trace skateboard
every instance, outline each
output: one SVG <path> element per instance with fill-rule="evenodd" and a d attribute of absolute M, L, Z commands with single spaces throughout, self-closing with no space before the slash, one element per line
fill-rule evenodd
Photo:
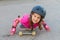
<path fill-rule="evenodd" d="M 28 35 L 36 36 L 34 35 L 36 35 L 36 31 L 34 30 L 32 31 L 28 29 L 28 30 L 24 28 L 22 28 L 21 30 L 20 28 L 19 35 L 19 36 Z"/>
<path fill-rule="evenodd" d="M 25 28 L 20 28 L 19 32 L 17 33 L 19 34 L 15 33 L 15 34 L 19 35 L 17 36 L 29 35 L 35 36 L 36 35 L 36 31 L 35 30 L 31 31 L 29 28 L 28 30 Z M 9 34 L 4 34 L 3 37 L 7 37 L 14 36 Z"/>

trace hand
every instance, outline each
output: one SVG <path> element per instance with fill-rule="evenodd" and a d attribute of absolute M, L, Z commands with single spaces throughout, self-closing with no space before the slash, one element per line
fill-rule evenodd
<path fill-rule="evenodd" d="M 50 32 L 50 28 L 46 25 L 45 27 L 46 31 Z"/>
<path fill-rule="evenodd" d="M 16 31 L 16 28 L 12 28 L 10 31 L 10 35 L 14 35 Z"/>

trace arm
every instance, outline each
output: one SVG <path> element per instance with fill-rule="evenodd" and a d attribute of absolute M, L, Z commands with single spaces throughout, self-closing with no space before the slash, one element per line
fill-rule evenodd
<path fill-rule="evenodd" d="M 18 19 L 17 17 L 13 22 L 12 27 L 10 31 L 10 35 L 14 35 L 16 31 L 16 28 L 19 22 L 20 17 L 18 15 Z"/>
<path fill-rule="evenodd" d="M 42 20 L 42 24 L 45 29 L 45 30 L 50 31 L 50 29 L 48 25 L 46 24 L 44 20 Z"/>
<path fill-rule="evenodd" d="M 19 22 L 20 16 L 17 17 L 19 18 L 16 18 L 13 22 L 13 23 L 12 27 L 15 27 L 16 28 Z"/>
<path fill-rule="evenodd" d="M 13 23 L 12 27 L 17 27 L 17 26 L 19 22 L 19 18 L 18 18 L 14 20 Z"/>

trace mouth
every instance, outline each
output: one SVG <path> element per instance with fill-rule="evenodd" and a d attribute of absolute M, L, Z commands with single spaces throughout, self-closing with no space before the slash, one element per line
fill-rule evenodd
<path fill-rule="evenodd" d="M 33 20 L 33 23 L 37 23 L 37 21 Z"/>

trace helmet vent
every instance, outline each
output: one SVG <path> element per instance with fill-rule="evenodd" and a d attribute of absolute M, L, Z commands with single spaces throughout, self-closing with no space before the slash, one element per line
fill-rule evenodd
<path fill-rule="evenodd" d="M 40 8 L 36 9 L 39 10 L 39 9 Z"/>

